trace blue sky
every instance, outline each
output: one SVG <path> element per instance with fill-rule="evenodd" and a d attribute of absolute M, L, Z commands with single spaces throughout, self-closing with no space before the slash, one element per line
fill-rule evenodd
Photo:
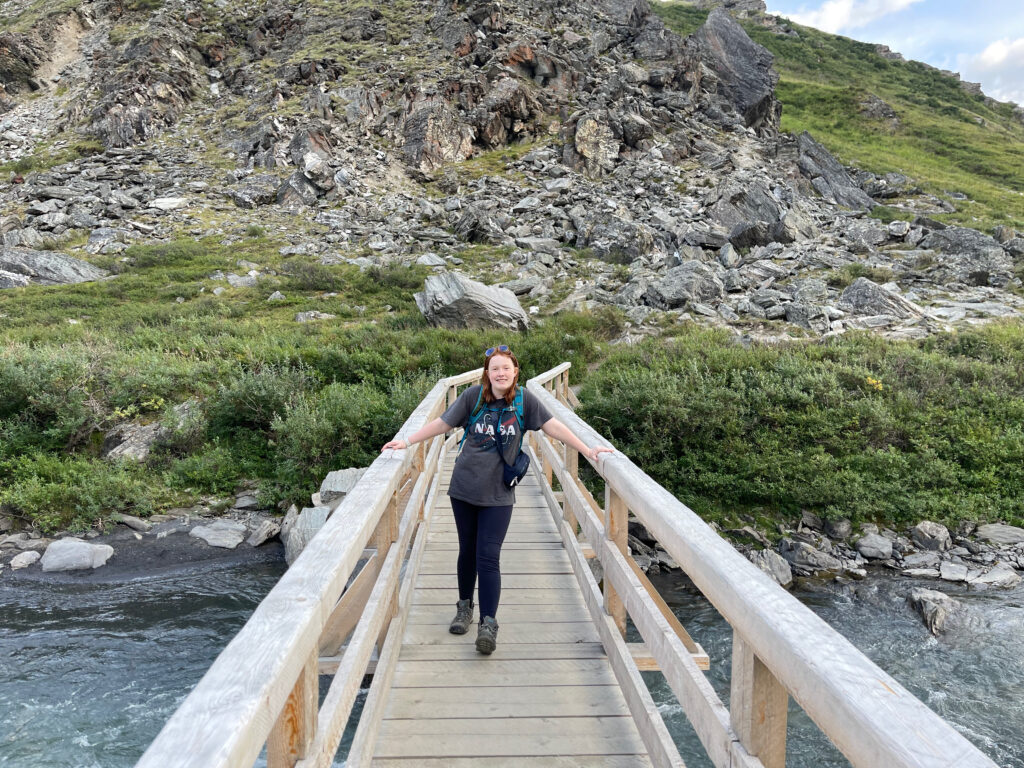
<path fill-rule="evenodd" d="M 981 83 L 985 94 L 1003 101 L 1012 101 L 1024 106 L 1024 2 L 1020 0 L 766 0 L 769 13 L 788 17 L 799 23 L 866 42 L 885 44 L 906 57 L 959 73 L 964 80 Z"/>

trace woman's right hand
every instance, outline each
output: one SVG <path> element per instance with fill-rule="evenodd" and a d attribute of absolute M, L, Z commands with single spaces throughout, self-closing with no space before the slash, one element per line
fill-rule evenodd
<path fill-rule="evenodd" d="M 389 442 L 382 447 L 381 452 L 385 450 L 397 450 L 404 449 L 408 448 L 408 443 L 403 440 L 399 439 L 397 440 L 393 440 Z"/>

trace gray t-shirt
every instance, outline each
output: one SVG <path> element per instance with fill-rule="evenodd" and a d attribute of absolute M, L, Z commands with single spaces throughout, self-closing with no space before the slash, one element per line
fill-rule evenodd
<path fill-rule="evenodd" d="M 502 481 L 504 463 L 499 455 L 495 429 L 500 425 L 506 460 L 510 462 L 516 457 L 523 438 L 514 407 L 502 399 L 489 404 L 481 400 L 477 419 L 469 429 L 455 464 L 448 496 L 479 506 L 506 506 L 514 504 L 515 498 L 514 488 L 506 487 Z M 451 427 L 467 427 L 481 392 L 481 385 L 467 388 L 440 418 Z M 540 429 L 552 416 L 545 406 L 523 388 L 523 431 Z"/>

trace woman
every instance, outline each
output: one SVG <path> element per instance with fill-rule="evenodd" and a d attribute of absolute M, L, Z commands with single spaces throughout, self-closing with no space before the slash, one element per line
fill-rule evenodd
<path fill-rule="evenodd" d="M 474 585 L 479 575 L 479 620 L 476 650 L 489 655 L 495 649 L 498 626 L 496 616 L 500 593 L 500 552 L 509 524 L 515 499 L 514 487 L 508 487 L 503 481 L 505 460 L 511 464 L 519 452 L 525 431 L 540 429 L 548 435 L 565 443 L 592 461 L 611 448 L 588 448 L 564 424 L 553 417 L 542 403 L 518 386 L 519 363 L 507 345 L 486 349 L 482 384 L 467 388 L 443 414 L 408 437 L 389 442 L 381 449 L 403 449 L 458 427 L 466 428 L 466 432 L 454 469 L 449 490 L 459 541 L 457 568 L 459 596 L 456 614 L 448 630 L 454 634 L 466 634 L 472 621 Z M 499 454 L 499 436 L 504 452 Z"/>

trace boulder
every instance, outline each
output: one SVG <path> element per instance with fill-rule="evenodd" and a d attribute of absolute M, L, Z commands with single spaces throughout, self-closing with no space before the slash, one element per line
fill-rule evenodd
<path fill-rule="evenodd" d="M 838 308 L 846 312 L 863 315 L 886 315 L 901 319 L 924 316 L 925 312 L 922 308 L 898 294 L 887 290 L 865 277 L 859 277 L 844 290 L 838 301 Z"/>
<path fill-rule="evenodd" d="M 105 544 L 93 544 L 74 537 L 68 537 L 54 541 L 47 547 L 41 561 L 42 570 L 47 572 L 58 571 L 93 569 L 103 566 L 114 553 L 113 547 Z"/>
<path fill-rule="evenodd" d="M 19 570 L 28 567 L 38 561 L 41 557 L 40 553 L 36 551 L 24 551 L 13 558 L 10 562 L 10 567 L 14 570 Z"/>
<path fill-rule="evenodd" d="M 782 107 L 775 97 L 775 87 L 779 75 L 772 69 L 773 57 L 765 48 L 751 40 L 745 31 L 724 8 L 716 7 L 709 14 L 705 23 L 693 36 L 705 65 L 715 74 L 718 82 L 718 92 L 741 116 L 745 126 L 760 130 L 777 130 Z"/>
<path fill-rule="evenodd" d="M 992 544 L 1003 545 L 1011 545 L 1020 543 L 1024 543 L 1024 529 L 1018 527 L 1002 524 L 986 524 L 978 527 L 975 533 L 977 537 Z"/>
<path fill-rule="evenodd" d="M 280 534 L 281 528 L 281 523 L 276 520 L 268 519 L 263 519 L 252 533 L 246 540 L 247 544 L 252 547 L 257 547 L 269 540 Z"/>
<path fill-rule="evenodd" d="M 302 509 L 293 519 L 285 532 L 286 527 L 282 526 L 282 538 L 285 548 L 285 558 L 288 565 L 293 564 L 309 542 L 324 525 L 331 511 L 328 506 L 317 506 Z"/>
<path fill-rule="evenodd" d="M 960 610 L 962 606 L 958 601 L 943 593 L 938 591 L 920 588 L 914 588 L 911 593 L 909 600 L 912 607 L 917 611 L 932 634 L 937 635 L 943 631 L 951 615 Z"/>
<path fill-rule="evenodd" d="M 712 302 L 722 299 L 725 294 L 724 285 L 715 272 L 708 264 L 694 260 L 685 263 L 668 271 L 658 282 L 652 284 L 645 295 L 645 300 L 652 306 L 663 309 L 675 309 L 683 306 L 688 302 Z"/>
<path fill-rule="evenodd" d="M 525 330 L 528 326 L 528 317 L 515 295 L 509 290 L 495 286 L 487 286 L 456 272 L 445 272 L 427 277 L 423 291 L 413 295 L 417 306 L 431 325 L 453 328 L 475 327 L 479 328 L 498 327 L 514 331 Z"/>
<path fill-rule="evenodd" d="M 0 285 L 3 280 L 2 273 L 7 273 L 27 279 L 27 282 L 45 285 L 70 284 L 99 280 L 110 273 L 88 263 L 63 254 L 47 251 L 39 251 L 16 247 L 0 247 Z"/>
<path fill-rule="evenodd" d="M 207 524 L 195 526 L 190 532 L 191 537 L 201 539 L 211 546 L 220 548 L 235 549 L 244 539 L 247 531 L 245 525 L 237 521 L 222 519 L 217 519 Z"/>
<path fill-rule="evenodd" d="M 941 552 L 949 549 L 952 545 L 951 537 L 947 528 L 941 524 L 930 521 L 921 521 L 911 532 L 911 537 L 915 545 L 924 550 Z"/>
<path fill-rule="evenodd" d="M 977 588 L 986 588 L 990 587 L 1011 588 L 1015 587 L 1021 583 L 1022 579 L 1021 575 L 1017 573 L 1015 569 L 1004 563 L 998 563 L 996 566 L 986 573 L 970 581 L 971 586 Z"/>
<path fill-rule="evenodd" d="M 154 444 L 161 435 L 161 425 L 158 421 L 147 425 L 143 425 L 128 423 L 119 425 L 110 430 L 104 437 L 103 445 L 104 457 L 110 460 L 124 459 L 141 462 L 146 460 Z"/>
<path fill-rule="evenodd" d="M 821 145 L 817 142 L 805 131 L 798 137 L 797 146 L 799 155 L 798 165 L 802 173 L 811 180 L 813 186 L 824 198 L 843 206 L 858 210 L 869 210 L 874 207 L 874 202 L 864 191 L 859 188 L 839 162 Z"/>
<path fill-rule="evenodd" d="M 892 558 L 893 546 L 891 541 L 885 537 L 879 534 L 867 534 L 859 539 L 856 543 L 856 549 L 863 557 L 869 560 L 886 560 Z"/>
<path fill-rule="evenodd" d="M 429 173 L 448 163 L 461 161 L 469 157 L 473 150 L 473 129 L 462 122 L 458 114 L 445 103 L 422 106 L 406 118 L 404 128 L 403 158 L 408 165 L 424 173 Z"/>
<path fill-rule="evenodd" d="M 612 129 L 606 124 L 593 117 L 587 116 L 578 121 L 575 129 L 574 144 L 575 152 L 583 158 L 583 163 L 586 173 L 591 176 L 599 176 L 604 172 L 613 170 L 618 159 L 620 142 Z"/>
<path fill-rule="evenodd" d="M 345 469 L 332 471 L 325 478 L 320 486 L 319 493 L 321 503 L 336 508 L 340 502 L 353 488 L 365 472 L 366 468 L 353 467 Z"/>
<path fill-rule="evenodd" d="M 841 571 L 843 567 L 839 559 L 804 542 L 785 538 L 780 540 L 778 547 L 780 555 L 795 567 L 808 571 Z"/>
<path fill-rule="evenodd" d="M 772 550 L 764 549 L 757 551 L 749 552 L 748 557 L 752 563 L 783 587 L 789 587 L 793 581 L 792 570 L 787 560 Z"/>

